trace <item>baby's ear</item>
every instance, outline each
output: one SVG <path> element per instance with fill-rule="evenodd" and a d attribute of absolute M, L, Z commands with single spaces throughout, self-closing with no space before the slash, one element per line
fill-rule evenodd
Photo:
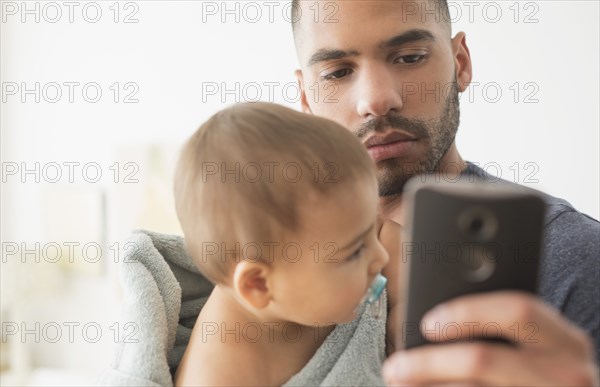
<path fill-rule="evenodd" d="M 271 292 L 268 285 L 268 278 L 271 272 L 271 267 L 263 262 L 252 262 L 243 260 L 235 266 L 233 278 L 233 288 L 237 295 L 248 304 L 254 308 L 259 309 L 265 308 L 268 305 L 272 298 Z"/>

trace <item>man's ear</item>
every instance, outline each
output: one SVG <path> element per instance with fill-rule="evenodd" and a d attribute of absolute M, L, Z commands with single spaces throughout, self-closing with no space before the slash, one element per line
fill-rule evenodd
<path fill-rule="evenodd" d="M 233 289 L 237 295 L 251 306 L 257 309 L 265 308 L 269 303 L 272 298 L 271 291 L 269 287 L 269 277 L 271 273 L 271 267 L 263 262 L 252 262 L 243 260 L 235 266 L 233 277 Z"/>
<path fill-rule="evenodd" d="M 455 64 L 456 78 L 460 92 L 464 92 L 466 90 L 472 79 L 472 64 L 469 50 L 466 41 L 466 34 L 463 32 L 459 32 L 452 40 L 452 48 Z"/>
<path fill-rule="evenodd" d="M 306 89 L 305 87 L 303 75 L 302 70 L 298 69 L 294 73 L 297 79 L 300 90 L 300 99 L 302 112 L 310 114 L 313 114 L 307 101 Z"/>

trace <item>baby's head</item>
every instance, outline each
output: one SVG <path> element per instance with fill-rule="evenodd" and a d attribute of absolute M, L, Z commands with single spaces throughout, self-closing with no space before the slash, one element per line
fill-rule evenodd
<path fill-rule="evenodd" d="M 377 240 L 377 182 L 373 163 L 363 146 L 348 130 L 332 121 L 273 104 L 253 103 L 236 105 L 216 113 L 185 143 L 176 172 L 175 187 L 176 208 L 189 251 L 200 271 L 214 283 L 233 290 L 240 301 L 251 309 L 263 311 L 272 317 L 286 316 L 291 321 L 305 324 L 348 321 L 354 317 L 349 313 L 364 294 L 370 282 L 387 261 L 387 255 Z"/>

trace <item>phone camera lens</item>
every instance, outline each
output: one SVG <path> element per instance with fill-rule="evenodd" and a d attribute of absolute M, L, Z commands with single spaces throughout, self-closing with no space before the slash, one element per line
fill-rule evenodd
<path fill-rule="evenodd" d="M 460 230 L 471 239 L 478 242 L 487 242 L 493 239 L 496 235 L 498 222 L 496 215 L 486 207 L 477 206 L 468 209 L 461 214 L 458 219 L 458 225 Z"/>
<path fill-rule="evenodd" d="M 483 282 L 490 278 L 494 272 L 496 264 L 496 258 L 493 249 L 488 249 L 485 245 L 481 245 L 469 250 L 469 254 L 463 257 L 464 269 L 464 275 L 467 280 L 471 282 Z"/>
<path fill-rule="evenodd" d="M 470 234 L 475 235 L 479 234 L 481 231 L 483 227 L 483 220 L 480 218 L 473 218 L 470 223 L 468 230 Z"/>

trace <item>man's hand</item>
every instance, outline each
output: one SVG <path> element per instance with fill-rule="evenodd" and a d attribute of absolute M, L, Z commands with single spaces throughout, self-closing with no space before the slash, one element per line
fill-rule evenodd
<path fill-rule="evenodd" d="M 427 327 L 434 327 L 436 322 L 439 332 L 453 332 L 445 335 L 427 335 L 428 340 L 444 342 L 452 339 L 451 343 L 425 346 L 395 353 L 386 362 L 383 370 L 384 378 L 389 385 L 437 385 L 441 384 L 523 386 L 598 386 L 600 382 L 593 347 L 589 338 L 579 329 L 566 320 L 557 312 L 534 297 L 523 293 L 513 292 L 495 292 L 486 294 L 464 296 L 440 305 L 428 313 L 423 320 Z M 485 337 L 499 333 L 504 339 L 514 342 L 515 346 L 470 340 L 474 337 Z M 457 342 L 456 326 L 462 327 L 459 338 L 464 341 Z"/>

